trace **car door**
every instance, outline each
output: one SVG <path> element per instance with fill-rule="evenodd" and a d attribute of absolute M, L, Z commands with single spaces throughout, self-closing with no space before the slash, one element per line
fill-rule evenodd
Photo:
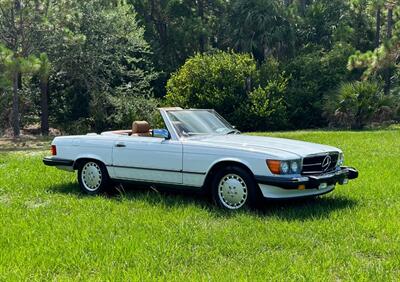
<path fill-rule="evenodd" d="M 116 178 L 123 179 L 140 181 L 179 184 L 182 184 L 182 145 L 180 141 L 172 140 L 166 140 L 162 138 L 146 137 L 121 136 L 115 141 L 113 149 L 113 167 Z"/>

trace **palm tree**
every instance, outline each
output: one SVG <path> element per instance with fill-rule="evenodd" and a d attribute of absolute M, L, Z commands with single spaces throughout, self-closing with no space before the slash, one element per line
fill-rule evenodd
<path fill-rule="evenodd" d="M 234 36 L 234 46 L 237 51 L 251 52 L 258 61 L 262 61 L 270 55 L 281 57 L 285 55 L 290 47 L 292 36 L 293 36 L 290 24 L 285 16 L 285 11 L 280 3 L 274 1 L 264 0 L 237 0 L 233 2 L 233 11 L 231 20 Z"/>

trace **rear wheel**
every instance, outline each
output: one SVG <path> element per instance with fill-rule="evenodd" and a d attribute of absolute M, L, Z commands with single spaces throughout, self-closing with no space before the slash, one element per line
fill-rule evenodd
<path fill-rule="evenodd" d="M 237 165 L 223 168 L 216 173 L 212 183 L 212 194 L 214 202 L 220 207 L 229 210 L 237 210 L 249 206 L 254 206 L 259 201 L 258 196 L 259 196 L 257 184 L 255 182 L 251 174 Z"/>
<path fill-rule="evenodd" d="M 92 160 L 86 160 L 88 161 L 83 161 L 80 165 L 78 169 L 78 180 L 81 190 L 85 193 L 93 195 L 102 193 L 106 191 L 109 184 L 109 177 L 107 171 L 105 167 L 102 163 Z"/>

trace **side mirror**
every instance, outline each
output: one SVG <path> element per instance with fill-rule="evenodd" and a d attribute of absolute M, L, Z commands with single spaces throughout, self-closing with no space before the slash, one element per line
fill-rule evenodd
<path fill-rule="evenodd" d="M 171 138 L 170 135 L 169 131 L 166 129 L 153 129 L 152 134 L 152 136 L 158 138 L 169 139 Z"/>

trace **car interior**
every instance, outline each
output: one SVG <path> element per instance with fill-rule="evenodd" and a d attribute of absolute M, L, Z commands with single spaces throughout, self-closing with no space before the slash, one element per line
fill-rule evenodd
<path fill-rule="evenodd" d="M 152 129 L 150 128 L 150 124 L 146 121 L 134 121 L 132 124 L 132 129 L 130 130 L 118 130 L 110 131 L 110 133 L 122 135 L 136 136 L 147 137 L 152 137 Z"/>

